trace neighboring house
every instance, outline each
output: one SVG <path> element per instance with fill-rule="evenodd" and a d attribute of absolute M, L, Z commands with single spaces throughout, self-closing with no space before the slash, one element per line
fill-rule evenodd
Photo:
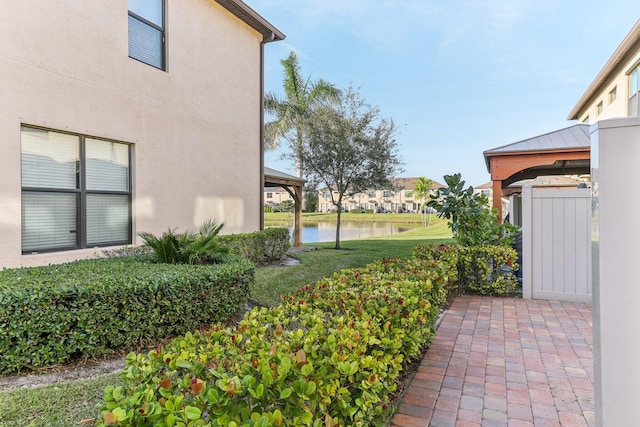
<path fill-rule="evenodd" d="M 490 180 L 488 183 L 482 184 L 474 187 L 474 194 L 484 194 L 487 198 L 491 205 L 493 198 L 493 184 Z M 501 209 L 500 211 L 502 215 L 502 219 L 504 220 L 509 211 L 509 199 L 505 197 L 501 197 Z"/>
<path fill-rule="evenodd" d="M 374 189 L 348 197 L 343 198 L 343 210 L 347 212 L 354 210 L 377 212 L 419 212 L 422 201 L 414 197 L 413 192 L 415 185 L 419 178 L 398 178 L 394 180 L 395 189 Z M 331 195 L 327 189 L 318 191 L 318 208 L 319 212 L 329 212 L 336 208 L 331 201 Z M 434 182 L 434 190 L 444 185 Z"/>
<path fill-rule="evenodd" d="M 640 116 L 640 19 L 634 26 L 621 43 L 574 107 L 568 115 L 568 120 L 577 120 L 581 123 L 592 124 L 600 120 L 619 117 Z"/>
<path fill-rule="evenodd" d="M 225 232 L 248 232 L 261 228 L 262 196 L 262 96 L 263 44 L 285 36 L 240 0 L 56 0 L 6 1 L 0 21 L 4 36 L 0 39 L 0 68 L 2 95 L 0 106 L 0 236 L 0 267 L 47 264 L 94 256 L 95 248 L 139 243 L 138 232 L 161 233 L 169 228 L 194 229 L 209 217 L 226 223 Z"/>
<path fill-rule="evenodd" d="M 277 206 L 284 201 L 289 201 L 294 202 L 294 200 L 290 193 L 284 189 L 280 187 L 264 187 L 264 200 L 265 206 Z"/>
<path fill-rule="evenodd" d="M 483 184 L 474 187 L 474 194 L 484 194 L 490 201 L 492 198 L 492 188 L 493 186 L 491 180 L 490 182 Z"/>

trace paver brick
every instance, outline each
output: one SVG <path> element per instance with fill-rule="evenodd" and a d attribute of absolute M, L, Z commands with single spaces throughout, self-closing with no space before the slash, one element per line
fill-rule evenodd
<path fill-rule="evenodd" d="M 510 426 L 593 426 L 595 422 L 593 391 L 593 348 L 591 306 L 586 304 L 473 296 L 457 298 L 445 315 L 443 321 L 407 390 L 390 425 L 399 427 L 446 426 Z"/>

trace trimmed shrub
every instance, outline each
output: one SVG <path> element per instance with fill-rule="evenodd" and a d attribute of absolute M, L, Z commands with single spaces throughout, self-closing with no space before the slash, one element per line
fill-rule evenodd
<path fill-rule="evenodd" d="M 511 247 L 486 245 L 482 246 L 463 247 L 459 252 L 458 268 L 460 287 L 467 288 L 476 293 L 483 295 L 507 296 L 515 294 L 520 284 L 512 271 L 517 270 L 517 252 Z"/>
<path fill-rule="evenodd" d="M 287 228 L 268 228 L 263 230 L 250 233 L 217 236 L 217 241 L 228 247 L 231 253 L 239 255 L 253 262 L 258 263 L 269 262 L 281 259 L 291 246 L 290 237 L 289 232 Z"/>
<path fill-rule="evenodd" d="M 223 265 L 174 265 L 149 262 L 149 254 L 133 257 L 117 257 L 78 261 L 66 264 L 31 268 L 7 269 L 0 271 L 0 372 L 18 371 L 25 368 L 36 369 L 43 366 L 63 363 L 74 357 L 89 357 L 109 353 L 115 349 L 134 348 L 227 319 L 247 302 L 250 283 L 253 279 L 254 264 L 238 258 L 235 262 Z"/>
<path fill-rule="evenodd" d="M 414 256 L 420 259 L 441 263 L 448 273 L 449 280 L 448 295 L 471 292 L 483 295 L 507 296 L 515 294 L 520 286 L 513 272 L 518 269 L 516 250 L 510 247 L 489 245 L 481 246 L 436 245 L 423 245 L 415 248 Z"/>
<path fill-rule="evenodd" d="M 204 333 L 188 334 L 145 355 L 130 353 L 123 374 L 124 386 L 106 388 L 102 416 L 96 425 L 140 426 L 144 425 L 261 426 L 365 426 L 381 424 L 390 411 L 390 397 L 395 390 L 399 374 L 408 361 L 419 356 L 421 349 L 431 340 L 439 305 L 443 300 L 442 284 L 421 260 L 383 260 L 357 270 L 346 270 L 284 298 L 280 307 L 252 309 L 235 328 L 216 326 Z"/>

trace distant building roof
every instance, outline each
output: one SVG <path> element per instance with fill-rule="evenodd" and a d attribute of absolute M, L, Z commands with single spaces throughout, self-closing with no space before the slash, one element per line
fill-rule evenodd
<path fill-rule="evenodd" d="M 495 148 L 484 151 L 484 155 L 487 168 L 490 172 L 490 158 L 497 155 L 503 155 L 519 153 L 537 152 L 570 151 L 581 151 L 590 147 L 589 125 L 583 124 L 577 124 L 572 126 L 520 141 Z"/>
<path fill-rule="evenodd" d="M 474 187 L 476 189 L 481 189 L 479 190 L 486 189 L 492 189 L 493 187 L 493 182 L 491 181 L 488 182 Z"/>
<path fill-rule="evenodd" d="M 394 178 L 393 180 L 395 185 L 400 188 L 407 190 L 411 190 L 415 189 L 416 184 L 420 178 L 416 177 L 409 177 L 407 178 Z M 432 180 L 434 184 L 432 188 L 435 189 L 446 187 L 444 185 L 438 182 Z"/>

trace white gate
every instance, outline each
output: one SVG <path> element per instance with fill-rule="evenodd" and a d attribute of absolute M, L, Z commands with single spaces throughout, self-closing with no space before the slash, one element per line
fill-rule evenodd
<path fill-rule="evenodd" d="M 523 276 L 523 297 L 527 298 L 584 302 L 592 302 L 591 243 L 591 189 L 547 189 L 524 186 L 522 193 L 522 220 L 523 244 L 521 265 Z"/>

